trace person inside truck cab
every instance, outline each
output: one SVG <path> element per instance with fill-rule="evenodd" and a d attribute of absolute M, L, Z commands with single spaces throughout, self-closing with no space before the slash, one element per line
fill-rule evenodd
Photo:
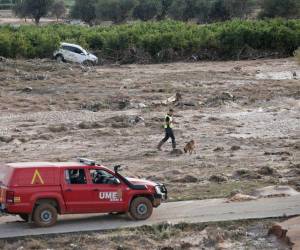
<path fill-rule="evenodd" d="M 86 184 L 86 180 L 85 176 L 84 169 L 70 169 L 72 170 L 68 170 L 68 172 L 69 178 L 66 179 L 68 179 L 70 184 Z"/>
<path fill-rule="evenodd" d="M 113 182 L 114 176 L 110 174 L 105 171 L 101 170 L 93 170 L 91 173 L 91 174 L 93 181 L 94 184 L 112 184 Z"/>

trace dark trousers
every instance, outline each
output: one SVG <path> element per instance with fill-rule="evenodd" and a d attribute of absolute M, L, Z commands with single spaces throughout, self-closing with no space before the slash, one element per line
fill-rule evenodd
<path fill-rule="evenodd" d="M 172 128 L 165 128 L 165 136 L 162 140 L 159 145 L 159 149 L 170 137 L 172 141 L 172 146 L 174 150 L 176 147 L 176 143 L 174 134 Z"/>

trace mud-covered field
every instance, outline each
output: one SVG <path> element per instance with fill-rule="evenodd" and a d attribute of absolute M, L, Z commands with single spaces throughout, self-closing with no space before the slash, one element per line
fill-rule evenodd
<path fill-rule="evenodd" d="M 291 248 L 283 242 L 278 241 L 274 236 L 268 234 L 268 230 L 272 223 L 271 221 L 240 221 L 238 222 L 208 223 L 209 224 L 179 224 L 174 226 L 167 224 L 162 224 L 152 227 L 146 226 L 134 229 L 129 229 L 90 233 L 86 234 L 78 234 L 58 235 L 50 237 L 30 237 L 11 240 L 4 240 L 0 242 L 0 246 L 2 250 L 29 249 L 66 249 L 70 250 L 79 249 L 116 249 L 121 250 L 144 249 L 174 250 L 189 249 L 205 249 L 209 250 L 220 249 L 234 249 L 239 250 L 248 249 L 271 250 L 275 249 L 280 250 L 287 250 Z"/>
<path fill-rule="evenodd" d="M 1 60 L 0 65 L 0 146 L 1 162 L 34 161 L 69 161 L 81 157 L 92 158 L 109 167 L 123 163 L 125 175 L 140 177 L 162 182 L 166 184 L 170 193 L 170 200 L 194 199 L 227 196 L 233 191 L 251 192 L 256 187 L 278 184 L 290 184 L 299 190 L 300 184 L 300 132 L 300 68 L 293 59 L 279 59 L 232 62 L 181 63 L 150 65 L 117 65 L 88 68 L 71 64 L 61 64 L 47 60 Z M 155 147 L 165 134 L 162 128 L 164 116 L 169 107 L 175 108 L 175 133 L 178 149 L 182 150 L 186 142 L 193 138 L 196 142 L 196 153 L 191 155 L 187 154 L 171 154 L 171 144 L 166 142 L 161 153 Z M 180 98 L 174 103 L 171 97 L 177 93 Z"/>
<path fill-rule="evenodd" d="M 92 158 L 109 167 L 123 163 L 125 175 L 145 178 L 165 183 L 169 190 L 171 200 L 198 199 L 227 196 L 237 192 L 249 193 L 257 187 L 279 184 L 289 184 L 300 191 L 300 68 L 293 59 L 266 60 L 231 62 L 180 63 L 152 65 L 116 65 L 87 68 L 71 64 L 60 64 L 47 60 L 34 60 L 30 61 L 1 59 L 0 64 L 0 145 L 1 163 L 21 161 L 69 161 L 81 157 Z M 271 221 L 253 221 L 202 225 L 162 225 L 101 233 L 61 235 L 53 237 L 30 237 L 12 241 L 0 241 L 0 247 L 4 249 L 98 249 L 100 244 L 107 249 L 289 249 L 267 234 Z M 163 136 L 163 117 L 170 106 L 175 109 L 175 133 L 179 151 L 172 155 L 170 142 L 165 144 L 162 153 L 155 148 Z M 192 139 L 196 140 L 196 154 L 180 154 L 185 144 Z"/>

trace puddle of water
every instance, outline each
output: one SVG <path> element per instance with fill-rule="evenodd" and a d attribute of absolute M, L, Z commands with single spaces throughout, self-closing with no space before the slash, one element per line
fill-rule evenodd
<path fill-rule="evenodd" d="M 300 79 L 300 71 L 284 71 L 280 72 L 269 72 L 256 74 L 256 79 L 263 79 L 268 80 L 266 79 L 275 80 L 287 80 L 296 79 Z"/>

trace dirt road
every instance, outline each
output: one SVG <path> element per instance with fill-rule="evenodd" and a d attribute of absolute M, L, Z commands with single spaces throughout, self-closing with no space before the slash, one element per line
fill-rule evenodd
<path fill-rule="evenodd" d="M 126 227 L 135 227 L 143 225 L 151 225 L 164 222 L 175 223 L 183 222 L 196 223 L 201 222 L 224 221 L 259 218 L 267 218 L 287 216 L 300 215 L 300 195 L 297 196 L 262 199 L 254 201 L 235 203 L 226 203 L 224 199 L 216 199 L 192 201 L 174 202 L 166 203 L 154 211 L 153 215 L 149 220 L 136 222 L 129 220 L 125 217 L 121 216 L 101 215 L 72 215 L 62 216 L 56 226 L 44 229 L 34 227 L 26 223 L 20 221 L 18 217 L 14 216 L 5 216 L 0 218 L 0 238 L 7 238 L 23 236 L 64 233 L 91 231 L 125 228 Z"/>

